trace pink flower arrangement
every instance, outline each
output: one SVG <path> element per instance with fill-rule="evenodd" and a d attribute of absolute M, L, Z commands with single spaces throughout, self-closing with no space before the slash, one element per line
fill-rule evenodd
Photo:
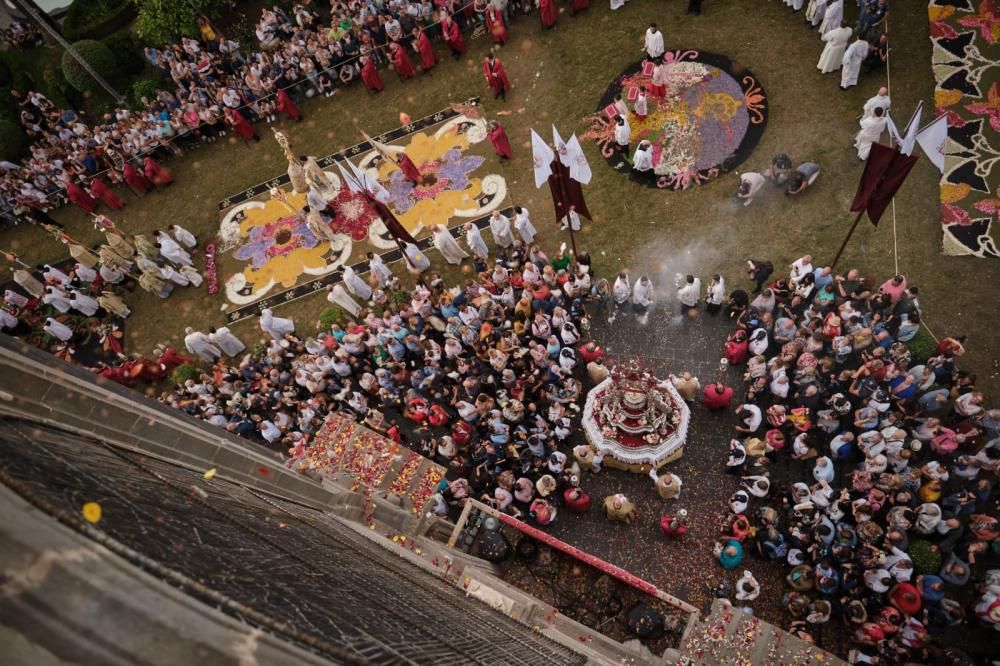
<path fill-rule="evenodd" d="M 217 293 L 219 289 L 218 276 L 218 268 L 216 262 L 216 246 L 214 242 L 208 244 L 205 249 L 205 275 L 207 286 L 208 294 L 213 295 Z"/>

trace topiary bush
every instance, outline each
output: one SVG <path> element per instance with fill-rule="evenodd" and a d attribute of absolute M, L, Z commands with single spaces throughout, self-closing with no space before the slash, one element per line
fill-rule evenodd
<path fill-rule="evenodd" d="M 82 58 L 101 76 L 112 85 L 116 82 L 120 75 L 114 56 L 109 48 L 101 42 L 92 40 L 82 40 L 72 45 Z M 62 68 L 66 81 L 75 89 L 82 92 L 89 92 L 101 89 L 100 85 L 93 78 L 67 51 L 62 56 Z"/>
<path fill-rule="evenodd" d="M 340 306 L 333 306 L 325 309 L 321 312 L 319 320 L 321 329 L 328 331 L 334 324 L 342 327 L 347 323 L 348 317 L 347 313 Z"/>
<path fill-rule="evenodd" d="M 133 35 L 129 31 L 125 30 L 116 33 L 102 40 L 105 45 L 110 49 L 114 57 L 118 70 L 123 74 L 135 77 L 144 71 L 146 63 L 141 48 Z"/>
<path fill-rule="evenodd" d="M 163 85 L 163 80 L 159 75 L 141 79 L 133 83 L 129 97 L 130 107 L 134 110 L 139 110 L 145 107 L 141 98 L 145 97 L 148 100 L 153 100 Z"/>
<path fill-rule="evenodd" d="M 922 327 L 913 339 L 906 343 L 911 355 L 911 365 L 923 364 L 936 352 L 937 343 L 931 335 Z"/>
<path fill-rule="evenodd" d="M 10 120 L 0 120 L 0 160 L 18 162 L 23 155 L 28 144 L 28 138 L 23 127 L 19 124 Z"/>
<path fill-rule="evenodd" d="M 187 380 L 196 380 L 201 374 L 198 368 L 190 364 L 182 364 L 175 369 L 171 376 L 172 381 L 178 386 L 183 386 Z"/>
<path fill-rule="evenodd" d="M 128 0 L 74 0 L 65 14 L 61 27 L 64 37 L 71 42 L 82 39 L 97 39 L 107 36 L 128 25 L 136 17 L 136 10 Z"/>

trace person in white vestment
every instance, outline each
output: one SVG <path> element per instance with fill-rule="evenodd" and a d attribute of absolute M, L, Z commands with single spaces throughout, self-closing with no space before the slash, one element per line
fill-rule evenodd
<path fill-rule="evenodd" d="M 177 224 L 175 224 L 170 226 L 170 231 L 174 239 L 180 244 L 189 249 L 196 247 L 197 243 L 196 237 L 189 231 Z"/>
<path fill-rule="evenodd" d="M 196 355 L 205 362 L 212 363 L 222 356 L 221 350 L 212 343 L 207 333 L 199 331 L 194 331 L 190 326 L 185 329 L 184 345 L 189 352 Z"/>
<path fill-rule="evenodd" d="M 652 156 L 652 145 L 650 141 L 646 140 L 640 141 L 633 157 L 633 169 L 640 172 L 648 171 L 653 169 Z"/>
<path fill-rule="evenodd" d="M 610 10 L 616 10 L 624 6 L 627 0 L 610 0 Z"/>
<path fill-rule="evenodd" d="M 70 308 L 70 303 L 68 299 L 68 295 L 59 288 L 51 286 L 45 287 L 45 294 L 42 298 L 43 303 L 51 306 L 61 313 L 66 313 Z"/>
<path fill-rule="evenodd" d="M 870 45 L 866 40 L 859 38 L 846 49 L 842 58 L 841 82 L 840 86 L 843 91 L 857 84 L 862 64 L 871 49 Z"/>
<path fill-rule="evenodd" d="M 360 313 L 361 307 L 340 284 L 327 286 L 328 293 L 327 300 L 332 304 L 341 307 L 355 317 Z"/>
<path fill-rule="evenodd" d="M 271 309 L 267 308 L 261 312 L 260 321 L 260 328 L 271 336 L 275 340 L 281 340 L 286 335 L 294 333 L 295 329 L 295 325 L 293 319 L 275 317 Z"/>
<path fill-rule="evenodd" d="M 880 87 L 877 94 L 867 100 L 863 108 L 863 112 L 862 119 L 874 116 L 874 108 L 882 108 L 884 114 L 889 111 L 891 104 L 891 100 L 886 87 Z"/>
<path fill-rule="evenodd" d="M 647 276 L 643 275 L 635 283 L 632 294 L 632 301 L 633 309 L 639 322 L 645 324 L 648 319 L 648 313 L 654 302 L 654 292 L 652 283 Z"/>
<path fill-rule="evenodd" d="M 518 206 L 515 207 L 514 228 L 525 243 L 530 245 L 534 242 L 537 231 L 531 222 L 528 209 Z"/>
<path fill-rule="evenodd" d="M 798 12 L 798 11 L 802 10 L 804 4 L 804 0 L 791 0 L 790 5 L 794 11 Z"/>
<path fill-rule="evenodd" d="M 630 142 L 631 134 L 630 126 L 625 115 L 620 115 L 616 117 L 617 123 L 614 129 L 614 135 L 617 149 L 627 154 Z"/>
<path fill-rule="evenodd" d="M 242 353 L 247 348 L 241 340 L 231 333 L 227 326 L 220 328 L 210 328 L 208 337 L 210 342 L 218 346 L 227 357 L 234 357 Z"/>
<path fill-rule="evenodd" d="M 664 51 L 664 41 L 662 32 L 659 31 L 655 23 L 650 23 L 649 27 L 646 32 L 644 38 L 643 49 L 648 55 L 651 60 L 655 60 L 663 55 Z"/>
<path fill-rule="evenodd" d="M 406 243 L 404 252 L 408 260 L 408 265 L 411 271 L 419 273 L 423 272 L 429 269 L 431 265 L 429 258 L 413 243 Z"/>
<path fill-rule="evenodd" d="M 717 314 L 726 302 L 725 281 L 721 275 L 715 273 L 712 277 L 707 288 L 706 296 L 705 300 L 706 304 L 706 311 L 710 314 Z"/>
<path fill-rule="evenodd" d="M 433 243 L 436 248 L 449 264 L 459 265 L 468 255 L 451 235 L 447 228 L 439 224 L 432 227 Z"/>
<path fill-rule="evenodd" d="M 373 291 L 370 285 L 357 274 L 352 267 L 346 266 L 343 270 L 342 280 L 349 291 L 363 301 L 367 301 L 371 299 Z"/>
<path fill-rule="evenodd" d="M 581 221 L 579 216 L 575 210 L 575 206 L 571 205 L 567 216 L 565 216 L 559 220 L 561 230 L 565 230 L 570 227 L 575 232 L 582 230 L 581 229 Z"/>
<path fill-rule="evenodd" d="M 97 300 L 77 290 L 72 290 L 69 294 L 69 301 L 72 308 L 87 316 L 91 316 L 95 315 L 100 306 Z"/>
<path fill-rule="evenodd" d="M 61 287 L 67 286 L 71 281 L 69 276 L 62 271 L 48 264 L 44 265 L 43 277 L 46 282 L 52 283 L 56 283 Z"/>
<path fill-rule="evenodd" d="M 0 308 L 0 329 L 15 329 L 19 324 L 18 318 L 3 308 Z"/>
<path fill-rule="evenodd" d="M 490 221 L 490 228 L 496 245 L 505 248 L 512 246 L 515 240 L 512 234 L 510 220 L 498 211 L 493 211 Z"/>
<path fill-rule="evenodd" d="M 95 281 L 98 275 L 97 271 L 82 264 L 76 263 L 73 270 L 74 275 L 81 281 L 87 283 L 91 283 Z"/>
<path fill-rule="evenodd" d="M 23 308 L 27 306 L 29 299 L 20 293 L 8 289 L 4 291 L 4 304 L 10 304 L 18 308 Z"/>
<path fill-rule="evenodd" d="M 64 342 L 68 341 L 72 336 L 72 330 L 64 324 L 52 318 L 47 318 L 43 330 L 48 334 Z"/>
<path fill-rule="evenodd" d="M 821 38 L 826 44 L 818 62 L 817 67 L 823 73 L 830 73 L 839 70 L 842 65 L 842 61 L 844 52 L 852 35 L 852 31 L 850 27 L 843 26 L 830 31 Z"/>
<path fill-rule="evenodd" d="M 393 275 L 392 271 L 384 263 L 381 256 L 372 252 L 368 252 L 366 256 L 369 261 L 369 271 L 377 280 L 380 287 L 385 287 L 388 282 L 392 279 Z"/>
<path fill-rule="evenodd" d="M 691 275 L 683 276 L 678 273 L 675 279 L 675 284 L 677 288 L 677 296 L 682 313 L 685 309 L 695 308 L 698 304 L 700 299 L 700 279 Z"/>
<path fill-rule="evenodd" d="M 469 248 L 475 256 L 484 261 L 487 260 L 489 255 L 487 246 L 478 227 L 470 221 L 464 224 L 465 233 L 465 241 Z"/>
<path fill-rule="evenodd" d="M 162 279 L 169 281 L 179 286 L 189 286 L 190 282 L 185 276 L 169 264 L 167 264 L 160 268 L 159 269 L 159 274 Z"/>
<path fill-rule="evenodd" d="M 827 0 L 810 0 L 806 10 L 806 21 L 810 23 L 813 27 L 818 27 L 821 23 L 824 17 L 827 6 Z"/>
<path fill-rule="evenodd" d="M 124 272 L 116 266 L 107 262 L 103 262 L 99 271 L 103 281 L 109 284 L 117 284 L 123 281 L 125 276 Z"/>
<path fill-rule="evenodd" d="M 633 105 L 633 112 L 640 121 L 645 119 L 648 114 L 648 105 L 645 86 L 640 86 L 636 101 Z"/>
<path fill-rule="evenodd" d="M 631 284 L 627 272 L 623 271 L 618 274 L 612 289 L 612 297 L 615 307 L 608 319 L 609 323 L 613 323 L 619 310 L 625 308 L 629 301 L 631 294 Z"/>
<path fill-rule="evenodd" d="M 191 265 L 192 261 L 190 256 L 174 239 L 164 232 L 157 230 L 153 234 L 157 241 L 156 246 L 165 258 L 175 264 L 182 265 Z"/>
<path fill-rule="evenodd" d="M 833 0 L 833 2 L 828 2 L 826 9 L 823 15 L 823 19 L 818 30 L 822 37 L 832 30 L 838 29 L 843 24 L 843 0 Z"/>
<path fill-rule="evenodd" d="M 181 266 L 178 271 L 183 277 L 189 281 L 192 286 L 199 287 L 203 281 L 201 274 L 192 266 Z"/>
<path fill-rule="evenodd" d="M 886 127 L 888 115 L 879 107 L 874 110 L 873 116 L 860 121 L 861 130 L 855 135 L 855 147 L 857 151 L 858 158 L 863 161 L 867 159 L 870 152 L 872 143 L 878 141 Z"/>

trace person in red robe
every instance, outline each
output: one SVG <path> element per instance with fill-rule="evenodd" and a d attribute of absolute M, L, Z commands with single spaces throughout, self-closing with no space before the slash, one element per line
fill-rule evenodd
<path fill-rule="evenodd" d="M 512 150 L 508 138 L 502 125 L 499 121 L 491 121 L 488 136 L 489 140 L 494 148 L 496 153 L 500 156 L 501 160 L 506 159 L 512 159 Z"/>
<path fill-rule="evenodd" d="M 494 94 L 495 98 L 505 99 L 506 91 L 512 88 L 512 87 L 506 75 L 502 62 L 491 52 L 484 60 L 483 72 L 486 81 Z"/>
<path fill-rule="evenodd" d="M 285 112 L 290 118 L 296 122 L 301 121 L 302 117 L 299 109 L 285 91 L 284 89 L 279 88 L 276 96 L 277 100 L 277 107 L 278 111 Z"/>
<path fill-rule="evenodd" d="M 259 143 L 260 138 L 253 127 L 242 113 L 237 109 L 225 108 L 225 121 L 232 127 L 235 133 L 247 140 L 252 140 Z"/>
<path fill-rule="evenodd" d="M 363 83 L 367 90 L 377 95 L 384 90 L 384 85 L 380 78 L 376 67 L 373 60 L 366 56 L 362 56 L 361 59 L 362 66 L 361 71 L 361 76 Z"/>
<path fill-rule="evenodd" d="M 572 0 L 571 8 L 572 6 L 571 16 L 575 16 L 578 12 L 589 8 L 589 0 Z"/>
<path fill-rule="evenodd" d="M 78 184 L 72 181 L 67 181 L 66 186 L 67 196 L 71 202 L 85 210 L 86 212 L 91 213 L 96 209 L 98 202 L 82 187 Z"/>
<path fill-rule="evenodd" d="M 400 153 L 398 160 L 398 165 L 405 177 L 415 185 L 419 184 L 422 180 L 422 176 L 418 168 L 412 160 L 405 153 Z"/>
<path fill-rule="evenodd" d="M 466 49 L 465 43 L 458 25 L 449 15 L 442 23 L 442 29 L 444 38 L 450 49 L 454 58 L 459 59 Z"/>
<path fill-rule="evenodd" d="M 144 162 L 144 167 L 145 175 L 154 186 L 158 187 L 164 187 L 171 184 L 174 180 L 171 171 L 161 165 L 151 157 L 147 156 Z"/>
<path fill-rule="evenodd" d="M 413 31 L 416 47 L 420 55 L 422 70 L 427 73 L 436 65 L 436 57 L 430 40 L 424 31 L 417 27 Z"/>
<path fill-rule="evenodd" d="M 555 0 L 539 0 L 539 15 L 543 29 L 551 29 L 555 24 L 558 17 L 558 9 Z"/>
<path fill-rule="evenodd" d="M 416 71 L 404 47 L 401 44 L 395 43 L 391 45 L 393 65 L 397 73 L 401 79 L 407 79 L 416 76 Z"/>
<path fill-rule="evenodd" d="M 714 383 L 705 387 L 702 403 L 709 411 L 716 411 L 729 410 L 734 393 L 732 388 L 720 383 Z"/>
<path fill-rule="evenodd" d="M 125 204 L 111 189 L 110 186 L 99 177 L 95 177 L 91 181 L 90 185 L 93 196 L 109 207 L 115 210 L 119 210 L 123 208 Z"/>
<path fill-rule="evenodd" d="M 144 174 L 139 171 L 131 161 L 125 164 L 123 171 L 123 177 L 126 183 L 137 193 L 145 193 L 153 187 L 152 183 L 146 178 Z"/>
<path fill-rule="evenodd" d="M 485 21 L 493 40 L 494 44 L 504 45 L 508 39 L 507 29 L 503 21 L 502 14 L 495 6 L 491 4 L 485 15 Z"/>
<path fill-rule="evenodd" d="M 166 347 L 157 359 L 160 365 L 162 366 L 166 373 L 170 373 L 179 366 L 185 364 L 191 365 L 195 364 L 195 360 L 180 353 L 174 347 Z"/>

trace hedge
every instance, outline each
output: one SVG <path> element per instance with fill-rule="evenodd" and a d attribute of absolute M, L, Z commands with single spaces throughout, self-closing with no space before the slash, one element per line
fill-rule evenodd
<path fill-rule="evenodd" d="M 114 56 L 108 47 L 100 42 L 92 40 L 82 40 L 72 45 L 79 55 L 100 75 L 111 84 L 115 83 L 120 76 Z M 85 69 L 66 51 L 62 58 L 62 68 L 67 82 L 74 88 L 82 92 L 87 92 L 102 89 L 99 85 Z"/>
<path fill-rule="evenodd" d="M 28 138 L 22 126 L 9 120 L 0 120 L 0 159 L 13 162 L 18 162 L 23 155 L 28 144 Z"/>
<path fill-rule="evenodd" d="M 141 74 L 145 68 L 146 63 L 141 49 L 134 36 L 129 31 L 120 31 L 102 40 L 112 53 L 115 59 L 118 70 L 122 73 L 131 76 L 136 76 Z"/>
<path fill-rule="evenodd" d="M 99 39 L 110 35 L 129 25 L 135 18 L 137 14 L 135 7 L 127 0 L 75 0 L 67 11 L 61 27 L 64 37 L 70 42 L 85 39 Z"/>
<path fill-rule="evenodd" d="M 157 76 L 136 80 L 131 87 L 131 92 L 129 96 L 130 107 L 134 110 L 139 110 L 145 108 L 142 99 L 144 97 L 150 101 L 154 99 L 157 93 L 163 86 L 163 79 Z"/>
<path fill-rule="evenodd" d="M 342 327 L 346 325 L 348 321 L 348 313 L 339 306 L 333 306 L 325 309 L 321 312 L 319 320 L 321 328 L 328 332 L 334 324 Z"/>
<path fill-rule="evenodd" d="M 920 328 L 915 337 L 906 343 L 911 355 L 911 365 L 923 364 L 936 352 L 937 343 L 929 333 L 924 328 Z"/>

